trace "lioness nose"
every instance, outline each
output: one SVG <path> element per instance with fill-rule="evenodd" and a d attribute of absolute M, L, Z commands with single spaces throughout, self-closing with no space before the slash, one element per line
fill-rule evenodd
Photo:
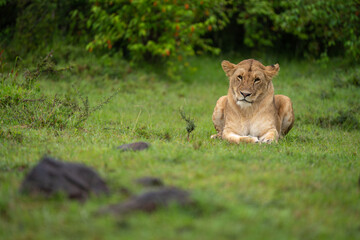
<path fill-rule="evenodd" d="M 247 92 L 241 92 L 240 90 L 241 96 L 242 94 L 245 99 L 246 97 L 251 95 L 251 93 Z"/>

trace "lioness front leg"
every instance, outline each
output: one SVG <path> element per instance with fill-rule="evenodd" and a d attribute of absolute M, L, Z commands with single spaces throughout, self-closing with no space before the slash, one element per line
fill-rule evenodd
<path fill-rule="evenodd" d="M 217 132 L 217 134 L 212 135 L 211 138 L 221 138 L 225 123 L 224 116 L 224 110 L 227 100 L 227 96 L 221 96 L 223 97 L 219 98 L 214 109 L 214 111 L 212 117 L 213 123 L 215 128 Z"/>
<path fill-rule="evenodd" d="M 275 129 L 271 129 L 269 130 L 259 138 L 260 142 L 265 143 L 269 143 L 269 144 L 273 142 L 274 141 L 278 142 L 279 136 L 278 131 Z"/>
<path fill-rule="evenodd" d="M 237 134 L 232 132 L 233 131 L 224 130 L 222 134 L 222 138 L 225 139 L 230 142 L 233 143 L 239 144 L 240 142 L 251 143 L 258 143 L 259 141 L 260 140 L 256 137 L 248 136 L 241 136 Z"/>

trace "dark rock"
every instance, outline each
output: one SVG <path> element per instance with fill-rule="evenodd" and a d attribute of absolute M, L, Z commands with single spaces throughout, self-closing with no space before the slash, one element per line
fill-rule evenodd
<path fill-rule="evenodd" d="M 84 165 L 75 163 L 68 163 L 53 159 L 49 157 L 44 157 L 27 175 L 22 184 L 20 191 L 26 193 L 42 193 L 49 196 L 58 192 L 65 192 L 70 199 L 85 200 L 91 192 L 97 195 L 104 193 L 108 195 L 109 191 L 105 183 L 94 170 Z"/>
<path fill-rule="evenodd" d="M 136 143 L 125 144 L 118 147 L 118 149 L 122 150 L 123 151 L 137 151 L 144 150 L 150 147 L 150 144 L 145 142 L 134 142 Z"/>
<path fill-rule="evenodd" d="M 164 185 L 161 179 L 154 177 L 141 177 L 143 178 L 139 178 L 135 180 L 135 182 L 145 187 L 157 187 L 162 186 Z"/>
<path fill-rule="evenodd" d="M 100 209 L 98 213 L 102 214 L 105 213 L 111 213 L 116 215 L 120 214 L 125 214 L 130 213 L 136 211 L 153 212 L 161 207 L 165 207 L 172 203 L 177 204 L 181 206 L 186 206 L 192 203 L 189 192 L 173 187 L 166 187 L 152 191 L 146 192 L 138 196 L 135 196 L 124 202 L 123 203 L 111 205 L 102 209 Z"/>

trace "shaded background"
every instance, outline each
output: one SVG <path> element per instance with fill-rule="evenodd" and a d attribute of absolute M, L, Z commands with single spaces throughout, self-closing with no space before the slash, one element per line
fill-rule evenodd
<path fill-rule="evenodd" d="M 148 62 L 165 63 L 171 68 L 171 62 L 180 61 L 189 56 L 206 53 L 217 54 L 221 52 L 242 51 L 266 52 L 287 55 L 291 57 L 326 60 L 330 57 L 339 56 L 352 61 L 358 61 L 360 56 L 360 2 L 356 0 L 320 0 L 314 1 L 302 0 L 286 1 L 276 0 L 270 1 L 246 0 L 200 0 L 196 1 L 164 0 L 149 1 L 143 0 L 117 0 L 112 1 L 78 0 L 70 1 L 54 0 L 50 1 L 32 0 L 0 0 L 0 47 L 3 55 L 12 59 L 16 56 L 34 56 L 43 55 L 52 49 L 65 60 L 77 56 L 69 46 L 76 46 L 100 56 L 106 54 L 116 54 L 132 63 Z"/>

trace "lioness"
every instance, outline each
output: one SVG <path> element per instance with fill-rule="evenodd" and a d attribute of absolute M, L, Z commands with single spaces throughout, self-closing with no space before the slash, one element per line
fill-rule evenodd
<path fill-rule="evenodd" d="M 292 127 L 294 122 L 294 115 L 291 101 L 289 97 L 282 95 L 274 95 L 274 88 L 272 83 L 272 79 L 278 72 L 280 68 L 278 64 L 266 66 L 254 59 L 249 59 L 242 61 L 236 65 L 224 60 L 221 64 L 224 71 L 229 79 L 229 85 L 228 94 L 219 98 L 215 107 L 212 118 L 217 134 L 211 136 L 211 138 L 220 137 L 234 143 L 238 143 L 242 142 L 253 143 L 261 142 L 270 143 L 286 135 Z"/>

